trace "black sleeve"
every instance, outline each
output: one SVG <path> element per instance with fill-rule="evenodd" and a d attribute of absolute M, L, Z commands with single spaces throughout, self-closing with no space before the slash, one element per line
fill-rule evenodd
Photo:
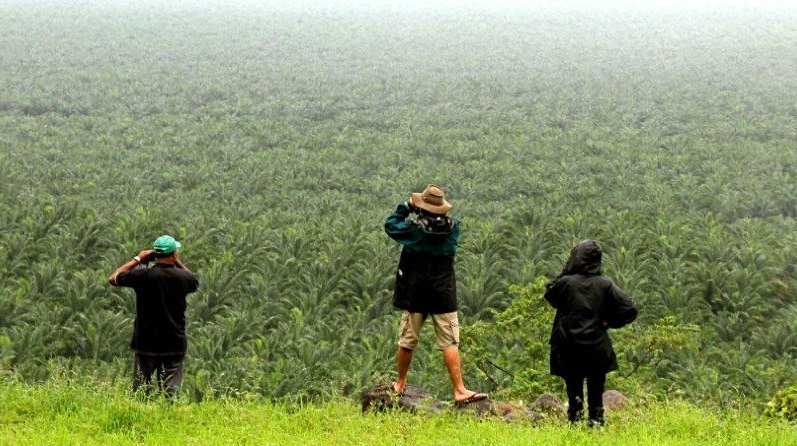
<path fill-rule="evenodd" d="M 198 281 L 196 277 L 192 274 L 190 274 L 186 282 L 186 292 L 189 293 L 195 292 L 198 288 Z"/>
<path fill-rule="evenodd" d="M 140 268 L 136 268 L 131 270 L 119 273 L 116 277 L 116 285 L 122 287 L 130 287 L 132 288 L 138 285 L 141 274 L 139 271 L 144 270 Z"/>
<path fill-rule="evenodd" d="M 194 292 L 198 289 L 198 280 L 194 274 L 190 271 L 186 270 L 177 270 L 175 273 L 182 283 L 183 289 L 186 294 Z"/>
<path fill-rule="evenodd" d="M 638 307 L 635 301 L 630 297 L 621 289 L 613 283 L 610 282 L 608 289 L 607 295 L 609 306 L 606 318 L 609 328 L 620 328 L 634 321 L 638 314 Z"/>
<path fill-rule="evenodd" d="M 564 282 L 560 279 L 554 279 L 546 285 L 546 290 L 544 294 L 544 299 L 554 308 L 558 309 L 560 305 L 561 299 L 561 295 L 564 288 Z"/>

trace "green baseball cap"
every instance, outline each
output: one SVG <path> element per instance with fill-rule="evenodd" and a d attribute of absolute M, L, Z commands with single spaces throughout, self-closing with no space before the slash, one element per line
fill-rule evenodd
<path fill-rule="evenodd" d="M 177 250 L 177 249 L 181 248 L 181 243 L 176 240 L 171 236 L 167 235 L 163 235 L 155 240 L 153 244 L 153 249 L 156 253 L 161 254 L 170 254 Z"/>

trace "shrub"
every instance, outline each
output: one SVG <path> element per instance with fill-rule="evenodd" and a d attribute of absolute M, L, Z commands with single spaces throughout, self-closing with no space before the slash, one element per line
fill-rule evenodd
<path fill-rule="evenodd" d="M 768 402 L 763 413 L 764 416 L 772 418 L 780 418 L 790 420 L 797 420 L 797 383 L 794 384 L 779 391 L 778 391 L 774 398 Z"/>

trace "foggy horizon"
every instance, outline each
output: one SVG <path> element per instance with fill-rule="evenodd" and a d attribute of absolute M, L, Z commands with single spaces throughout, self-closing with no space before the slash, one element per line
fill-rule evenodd
<path fill-rule="evenodd" d="M 420 0 L 182 0 L 174 1 L 152 0 L 93 0 L 85 1 L 69 0 L 55 2 L 51 0 L 8 0 L 4 6 L 17 6 L 55 4 L 59 6 L 74 5 L 109 8 L 162 6 L 180 9 L 198 7 L 264 9 L 262 8 L 339 10 L 354 9 L 379 10 L 386 9 L 393 11 L 412 10 L 458 10 L 519 11 L 549 10 L 562 11 L 630 11 L 634 12 L 661 11 L 665 12 L 716 11 L 797 11 L 797 1 L 759 0 L 604 0 L 597 1 L 583 0 L 558 1 L 554 0 L 443 0 L 426 1 Z"/>

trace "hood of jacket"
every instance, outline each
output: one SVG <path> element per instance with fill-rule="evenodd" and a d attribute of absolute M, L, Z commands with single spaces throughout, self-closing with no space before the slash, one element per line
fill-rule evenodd
<path fill-rule="evenodd" d="M 599 244 L 593 240 L 584 240 L 574 247 L 571 251 L 570 256 L 561 273 L 560 276 L 579 274 L 586 275 L 600 275 L 602 264 L 602 250 Z"/>

